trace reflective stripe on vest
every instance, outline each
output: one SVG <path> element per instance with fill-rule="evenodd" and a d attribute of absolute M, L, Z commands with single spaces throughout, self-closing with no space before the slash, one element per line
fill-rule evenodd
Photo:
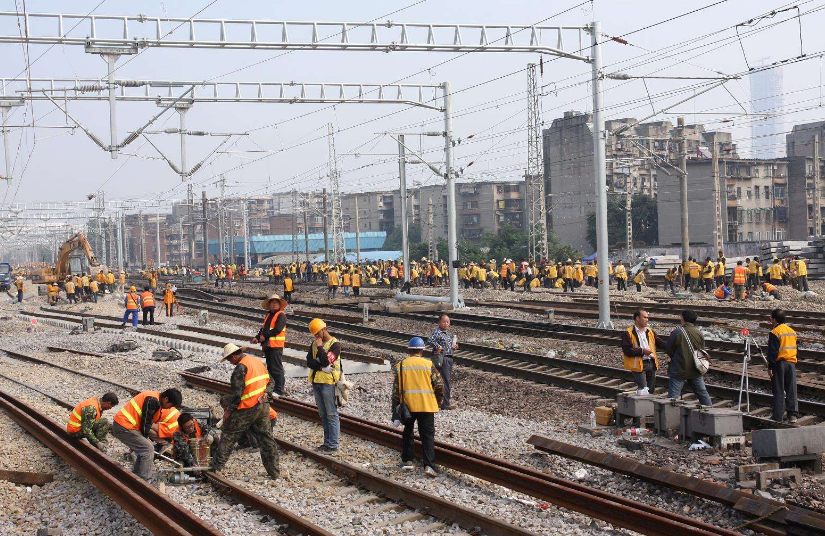
<path fill-rule="evenodd" d="M 180 411 L 176 408 L 173 407 L 167 410 L 161 410 L 161 418 L 158 424 L 158 436 L 161 438 L 171 438 L 178 429 L 178 419 L 180 415 Z"/>
<path fill-rule="evenodd" d="M 74 408 L 69 417 L 67 427 L 67 432 L 72 433 L 80 432 L 82 424 L 82 410 L 88 406 L 94 406 L 96 410 L 96 420 L 99 420 L 101 415 L 101 409 L 97 398 L 90 398 L 83 401 Z"/>
<path fill-rule="evenodd" d="M 270 378 L 265 365 L 260 359 L 245 354 L 241 359 L 240 364 L 243 364 L 247 369 L 245 377 L 244 389 L 241 396 L 241 401 L 237 409 L 252 408 L 258 404 L 258 399 L 261 394 L 265 392 Z"/>
<path fill-rule="evenodd" d="M 130 430 L 139 430 L 140 422 L 142 415 L 142 407 L 146 398 L 150 396 L 155 398 L 160 402 L 160 393 L 155 391 L 145 391 L 140 393 L 126 403 L 116 415 L 114 420 L 123 427 Z M 157 422 L 160 418 L 160 411 L 157 411 L 153 418 L 153 422 Z"/>
<path fill-rule="evenodd" d="M 126 306 L 127 310 L 138 310 L 138 301 L 139 299 L 137 294 L 130 292 L 126 296 L 126 301 L 127 299 Z"/>
<path fill-rule="evenodd" d="M 281 332 L 274 336 L 269 337 L 268 344 L 270 348 L 284 348 L 286 339 L 286 325 L 285 325 Z M 272 318 L 270 322 L 269 329 L 270 331 L 274 329 L 276 323 L 278 318 L 284 312 L 279 310 Z"/>
<path fill-rule="evenodd" d="M 154 294 L 150 291 L 146 291 L 141 294 L 142 303 L 143 307 L 155 307 L 155 299 Z"/>
<path fill-rule="evenodd" d="M 414 356 L 404 359 L 397 367 L 397 374 L 403 373 L 403 377 L 399 377 L 399 387 L 403 389 L 401 395 L 403 401 L 412 413 L 421 412 L 433 413 L 438 412 L 438 404 L 435 396 L 431 379 L 432 362 L 424 357 Z"/>
<path fill-rule="evenodd" d="M 746 270 L 744 266 L 736 266 L 734 269 L 734 284 L 746 284 Z"/>

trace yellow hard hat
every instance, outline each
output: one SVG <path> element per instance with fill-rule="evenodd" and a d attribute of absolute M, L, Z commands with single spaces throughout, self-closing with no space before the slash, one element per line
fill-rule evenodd
<path fill-rule="evenodd" d="M 327 327 L 325 322 L 319 318 L 314 318 L 309 324 L 309 331 L 311 335 L 315 336 L 318 332 Z"/>
<path fill-rule="evenodd" d="M 128 289 L 132 292 L 136 291 L 136 287 L 134 286 L 130 286 L 130 289 Z"/>

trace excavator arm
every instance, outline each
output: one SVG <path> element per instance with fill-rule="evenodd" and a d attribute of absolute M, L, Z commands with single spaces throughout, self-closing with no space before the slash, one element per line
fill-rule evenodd
<path fill-rule="evenodd" d="M 58 256 L 55 268 L 57 281 L 61 281 L 65 278 L 69 271 L 69 258 L 71 253 L 82 248 L 91 266 L 100 266 L 92 250 L 91 245 L 88 241 L 84 233 L 78 232 L 63 244 L 58 252 Z"/>

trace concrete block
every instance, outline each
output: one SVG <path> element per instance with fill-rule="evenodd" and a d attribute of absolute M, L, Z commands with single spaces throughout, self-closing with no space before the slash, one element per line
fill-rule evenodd
<path fill-rule="evenodd" d="M 653 401 L 654 410 L 653 421 L 653 428 L 656 434 L 662 435 L 666 435 L 670 432 L 679 430 L 680 426 L 680 407 L 686 404 L 693 406 L 695 404 L 684 402 L 678 399 L 660 398 Z"/>
<path fill-rule="evenodd" d="M 736 466 L 736 481 L 740 482 L 743 480 L 747 480 L 749 474 L 754 473 L 758 473 L 762 471 L 770 471 L 774 469 L 779 469 L 779 463 L 752 463 L 745 465 L 740 465 Z"/>
<path fill-rule="evenodd" d="M 690 440 L 692 437 L 692 430 L 690 422 L 690 414 L 694 409 L 699 407 L 697 403 L 690 404 L 683 401 L 679 407 L 680 416 L 679 431 L 679 436 L 681 440 L 686 441 Z"/>
<path fill-rule="evenodd" d="M 622 393 L 617 396 L 617 413 L 623 417 L 632 417 L 636 418 L 643 417 L 652 417 L 654 412 L 653 400 L 659 398 L 652 395 L 641 395 Z"/>
<path fill-rule="evenodd" d="M 786 469 L 776 469 L 758 472 L 756 476 L 756 487 L 759 489 L 765 489 L 771 480 L 784 479 L 793 478 L 798 485 L 801 481 L 801 470 L 798 468 L 790 468 Z"/>
<path fill-rule="evenodd" d="M 760 458 L 771 458 L 825 453 L 825 426 L 805 426 L 796 428 L 754 430 L 752 435 L 753 455 Z"/>
<path fill-rule="evenodd" d="M 692 436 L 704 435 L 717 437 L 724 436 L 741 436 L 743 433 L 742 412 L 735 410 L 723 408 L 704 408 L 691 410 L 689 418 L 690 420 L 690 427 Z"/>

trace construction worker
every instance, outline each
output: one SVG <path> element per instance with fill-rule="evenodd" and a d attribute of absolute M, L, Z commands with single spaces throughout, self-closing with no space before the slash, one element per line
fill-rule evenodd
<path fill-rule="evenodd" d="M 717 260 L 715 274 L 715 281 L 716 285 L 721 286 L 725 281 L 726 263 L 726 259 L 722 251 L 720 251 Z"/>
<path fill-rule="evenodd" d="M 24 292 L 24 280 L 22 276 L 18 275 L 15 280 L 15 284 L 17 291 L 17 302 L 22 303 Z"/>
<path fill-rule="evenodd" d="M 233 282 L 235 275 L 235 265 L 231 264 L 226 267 L 225 272 L 225 278 L 228 283 L 228 287 L 231 291 Z"/>
<path fill-rule="evenodd" d="M 171 441 L 174 433 L 178 430 L 178 419 L 181 413 L 179 409 L 175 407 L 161 410 L 160 418 L 157 423 L 152 424 L 149 433 L 148 438 L 157 444 L 161 446 L 160 452 L 164 454 L 172 449 L 172 445 Z"/>
<path fill-rule="evenodd" d="M 261 308 L 268 311 L 261 328 L 255 337 L 250 340 L 252 344 L 258 343 L 262 345 L 270 380 L 275 397 L 283 396 L 284 392 L 285 378 L 282 358 L 286 341 L 287 323 L 287 318 L 284 310 L 288 304 L 286 300 L 282 299 L 276 294 L 272 294 L 262 302 Z"/>
<path fill-rule="evenodd" d="M 773 395 L 773 401 L 772 420 L 782 422 L 786 409 L 789 423 L 796 423 L 798 415 L 798 406 L 795 368 L 797 360 L 797 336 L 795 331 L 786 324 L 786 316 L 784 311 L 780 309 L 774 309 L 771 313 L 771 329 L 768 339 L 768 350 L 767 355 L 768 369 Z"/>
<path fill-rule="evenodd" d="M 307 355 L 307 366 L 310 370 L 307 380 L 310 382 L 323 427 L 323 444 L 316 449 L 325 452 L 336 452 L 339 447 L 340 423 L 335 397 L 336 384 L 340 381 L 343 371 L 341 361 L 341 346 L 339 341 L 329 333 L 325 322 L 319 318 L 314 318 L 309 325 L 309 332 L 314 338 Z"/>
<path fill-rule="evenodd" d="M 621 345 L 623 354 L 623 364 L 625 369 L 630 371 L 637 386 L 636 394 L 644 395 L 652 394 L 655 390 L 656 373 L 659 369 L 659 365 L 656 350 L 657 339 L 652 329 L 648 327 L 649 319 L 649 313 L 643 309 L 638 309 L 633 313 L 634 325 L 629 327 L 622 335 Z"/>
<path fill-rule="evenodd" d="M 350 290 L 351 284 L 351 275 L 348 271 L 344 270 L 341 276 L 341 284 L 343 293 L 345 297 L 349 297 Z"/>
<path fill-rule="evenodd" d="M 90 279 L 88 274 L 84 273 L 81 278 L 81 285 L 83 290 L 83 294 L 87 297 L 91 297 Z"/>
<path fill-rule="evenodd" d="M 138 311 L 140 307 L 140 296 L 137 294 L 135 286 L 131 286 L 125 296 L 124 300 L 126 309 L 122 321 L 121 327 L 125 327 L 126 323 L 131 315 L 132 326 L 137 328 L 138 322 Z"/>
<path fill-rule="evenodd" d="M 772 296 L 777 300 L 781 300 L 781 297 L 776 286 L 768 282 L 762 284 L 765 292 L 770 296 Z"/>
<path fill-rule="evenodd" d="M 444 392 L 443 399 L 440 403 L 440 409 L 445 410 L 452 410 L 456 407 L 452 402 L 452 372 L 454 364 L 453 352 L 458 349 L 457 338 L 454 332 L 450 331 L 451 322 L 448 314 L 442 314 L 436 327 L 431 333 L 428 338 L 427 343 L 433 350 L 433 361 L 443 381 L 443 388 Z"/>
<path fill-rule="evenodd" d="M 777 286 L 784 285 L 784 270 L 782 265 L 778 258 L 774 258 L 772 263 L 768 270 L 769 282 L 773 285 Z"/>
<path fill-rule="evenodd" d="M 735 299 L 738 301 L 744 299 L 746 280 L 746 269 L 741 259 L 734 268 L 733 278 L 733 282 L 735 293 Z"/>
<path fill-rule="evenodd" d="M 761 268 L 758 257 L 755 257 L 747 263 L 747 290 L 756 290 L 759 285 L 758 274 Z"/>
<path fill-rule="evenodd" d="M 642 288 L 647 286 L 646 282 L 646 278 L 648 271 L 646 267 L 639 270 L 634 277 L 633 281 L 636 286 L 637 292 L 642 292 Z"/>
<path fill-rule="evenodd" d="M 676 294 L 675 290 L 674 281 L 677 275 L 677 269 L 674 267 L 670 267 L 665 274 L 664 291 L 670 290 L 672 294 Z"/>
<path fill-rule="evenodd" d="M 162 392 L 152 391 L 145 391 L 138 394 L 128 401 L 115 416 L 111 434 L 131 449 L 132 453 L 136 456 L 132 470 L 136 475 L 145 480 L 151 480 L 153 473 L 154 447 L 152 441 L 148 439 L 152 424 L 157 423 L 161 417 L 161 410 L 180 407 L 182 403 L 182 395 L 178 389 L 172 388 Z"/>
<path fill-rule="evenodd" d="M 291 304 L 291 299 L 294 288 L 293 281 L 293 275 L 288 272 L 284 274 L 283 282 L 284 290 L 284 300 L 289 304 Z"/>
<path fill-rule="evenodd" d="M 713 290 L 713 286 L 715 273 L 715 266 L 711 260 L 711 258 L 707 257 L 704 265 L 702 268 L 702 281 L 704 285 L 705 291 L 707 294 Z"/>
<path fill-rule="evenodd" d="M 172 288 L 171 283 L 166 283 L 166 287 L 164 290 L 163 299 L 163 303 L 166 316 L 170 317 L 174 316 L 174 311 L 175 305 L 177 301 L 175 292 Z"/>
<path fill-rule="evenodd" d="M 443 391 L 440 375 L 431 361 L 422 356 L 426 343 L 419 337 L 413 337 L 408 343 L 408 357 L 400 361 L 396 367 L 392 393 L 393 423 L 397 426 L 403 424 L 404 428 L 402 439 L 402 468 L 406 470 L 414 470 L 414 426 L 418 422 L 418 433 L 421 441 L 425 475 L 434 477 L 438 475 L 435 466 L 435 453 L 434 449 L 435 427 L 434 415 L 438 413 Z M 398 410 L 401 404 L 405 405 L 410 415 L 409 420 L 402 422 Z"/>
<path fill-rule="evenodd" d="M 96 303 L 98 302 L 99 286 L 98 280 L 92 279 L 89 285 L 93 301 Z"/>
<path fill-rule="evenodd" d="M 126 275 L 125 271 L 121 269 L 120 271 L 119 278 L 119 283 L 118 292 L 122 294 L 125 292 Z"/>
<path fill-rule="evenodd" d="M 108 392 L 99 398 L 93 397 L 80 402 L 73 410 L 69 416 L 66 429 L 70 436 L 77 439 L 85 439 L 94 447 L 103 450 L 102 444 L 111 428 L 108 419 L 101 417 L 102 412 L 110 409 L 118 404 L 118 397 L 113 392 Z"/>
<path fill-rule="evenodd" d="M 809 291 L 807 276 L 807 267 L 805 261 L 798 256 L 795 256 L 795 268 L 797 279 L 797 289 L 801 292 L 805 292 Z"/>
<path fill-rule="evenodd" d="M 361 280 L 360 269 L 356 269 L 353 273 L 351 279 L 352 289 L 353 295 L 356 299 L 360 296 Z"/>
<path fill-rule="evenodd" d="M 699 264 L 693 259 L 691 259 L 688 267 L 688 271 L 690 279 L 690 286 L 691 290 L 695 292 L 698 291 L 700 280 L 700 274 L 701 268 Z"/>
<path fill-rule="evenodd" d="M 328 285 L 327 298 L 335 298 L 336 296 L 337 288 L 339 284 L 339 279 L 337 269 L 334 267 L 329 269 L 327 276 L 328 281 L 327 282 Z"/>
<path fill-rule="evenodd" d="M 58 284 L 59 283 L 56 282 L 47 284 L 47 292 L 48 302 L 50 306 L 56 305 L 59 299 L 59 295 L 60 289 Z"/>
<path fill-rule="evenodd" d="M 147 326 L 147 317 L 151 325 L 155 324 L 154 320 L 155 304 L 155 295 L 149 286 L 144 286 L 144 291 L 141 295 L 142 321 L 143 326 Z"/>
<path fill-rule="evenodd" d="M 617 282 L 617 290 L 622 291 L 627 291 L 627 272 L 622 260 L 619 260 L 615 269 L 615 273 Z"/>
<path fill-rule="evenodd" d="M 703 380 L 703 375 L 696 366 L 694 356 L 694 350 L 704 350 L 704 338 L 702 334 L 695 326 L 697 315 L 693 310 L 687 309 L 682 312 L 681 327 L 674 329 L 671 333 L 666 345 L 666 351 L 671 357 L 668 373 L 669 378 L 668 393 L 668 398 L 679 398 L 685 383 L 688 383 L 702 406 L 711 406 L 712 402 Z"/>
<path fill-rule="evenodd" d="M 575 272 L 573 267 L 572 260 L 568 258 L 563 268 L 562 273 L 562 277 L 564 281 L 564 291 L 575 292 L 574 279 Z"/>
<path fill-rule="evenodd" d="M 728 282 L 724 282 L 715 290 L 714 295 L 717 300 L 724 301 L 733 299 L 733 294 L 729 287 Z"/>
<path fill-rule="evenodd" d="M 109 269 L 105 275 L 105 292 L 108 292 L 109 294 L 114 293 L 115 276 Z"/>
<path fill-rule="evenodd" d="M 68 303 L 75 303 L 76 301 L 75 290 L 75 286 L 74 282 L 71 278 L 67 278 L 66 283 L 65 281 L 64 287 L 67 297 Z"/>
<path fill-rule="evenodd" d="M 212 470 L 221 471 L 228 460 L 236 444 L 245 434 L 250 433 L 256 440 L 265 470 L 273 480 L 280 476 L 278 447 L 272 436 L 269 419 L 269 397 L 272 392 L 273 386 L 264 363 L 258 358 L 243 353 L 244 349 L 230 343 L 225 346 L 223 359 L 235 366 L 230 380 L 231 390 L 231 398 L 228 402 L 227 406 L 231 413 L 223 428 L 217 450 L 212 460 Z"/>

